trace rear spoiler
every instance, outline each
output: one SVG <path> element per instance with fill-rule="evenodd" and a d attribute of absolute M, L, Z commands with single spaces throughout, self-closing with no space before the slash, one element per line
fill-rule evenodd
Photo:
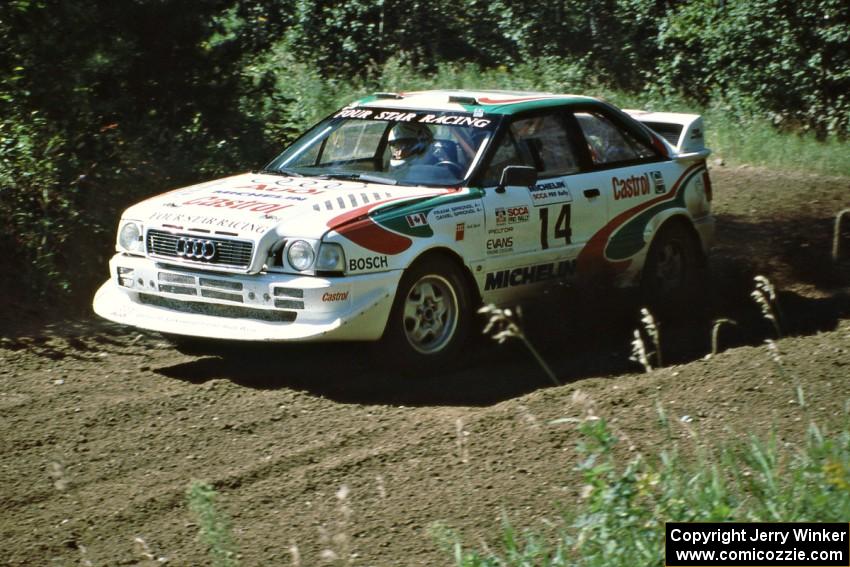
<path fill-rule="evenodd" d="M 710 153 L 710 149 L 705 148 L 703 119 L 700 115 L 679 113 L 655 112 L 636 110 L 623 110 L 629 115 L 643 124 L 667 142 L 674 151 L 673 157 L 680 160 L 699 159 L 705 159 Z"/>

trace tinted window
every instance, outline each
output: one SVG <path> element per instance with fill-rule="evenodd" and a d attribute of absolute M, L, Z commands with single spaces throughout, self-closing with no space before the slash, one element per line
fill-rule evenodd
<path fill-rule="evenodd" d="M 652 148 L 639 141 L 627 131 L 620 129 L 606 117 L 598 113 L 583 112 L 575 114 L 588 145 L 592 160 L 595 165 L 604 165 L 638 160 L 655 157 L 656 153 Z"/>
<path fill-rule="evenodd" d="M 549 114 L 534 117 L 517 119 L 513 121 L 493 156 L 484 176 L 486 185 L 497 184 L 506 165 L 525 165 L 535 167 L 540 178 L 570 174 L 578 171 L 578 162 L 562 122 L 556 114 Z"/>

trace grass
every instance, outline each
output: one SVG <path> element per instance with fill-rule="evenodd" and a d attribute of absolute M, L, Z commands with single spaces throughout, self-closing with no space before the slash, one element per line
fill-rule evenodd
<path fill-rule="evenodd" d="M 767 120 L 751 119 L 740 120 L 732 112 L 721 110 L 709 110 L 704 113 L 709 146 L 714 150 L 716 154 L 731 164 L 749 164 L 774 168 L 832 175 L 850 176 L 850 143 L 831 138 L 824 141 L 817 140 L 814 135 L 785 133 L 778 130 Z"/>
<path fill-rule="evenodd" d="M 664 565 L 664 522 L 792 521 L 845 522 L 850 511 L 850 422 L 845 417 L 845 427 L 832 436 L 813 424 L 809 428 L 806 440 L 801 447 L 783 445 L 773 436 L 765 440 L 751 437 L 745 442 L 714 447 L 701 447 L 693 457 L 670 434 L 666 448 L 651 456 L 640 455 L 625 463 L 615 454 L 618 438 L 604 419 L 586 420 L 578 426 L 583 439 L 578 446 L 582 459 L 577 468 L 584 481 L 583 498 L 576 510 L 562 512 L 564 525 L 554 542 L 532 532 L 518 533 L 507 521 L 502 528 L 501 549 L 483 552 L 465 549 L 455 534 L 443 527 L 440 538 L 452 544 L 455 563 L 458 567 L 500 567 L 533 565 L 542 567 Z M 670 425 L 665 415 L 659 414 L 659 422 L 669 433 Z"/>
<path fill-rule="evenodd" d="M 590 411 L 579 423 L 580 441 L 577 448 L 582 459 L 575 468 L 584 482 L 578 507 L 561 512 L 563 521 L 554 542 L 530 531 L 519 535 L 506 519 L 503 526 L 500 551 L 465 549 L 458 536 L 443 526 L 437 532 L 438 539 L 451 545 L 457 567 L 523 567 L 664 565 L 665 522 L 844 522 L 850 515 L 850 415 L 846 410 L 841 430 L 831 436 L 811 421 L 803 446 L 778 443 L 775 433 L 766 440 L 751 436 L 744 442 L 713 445 L 702 441 L 686 419 L 681 420 L 690 440 L 696 440 L 696 448 L 681 446 L 663 409 L 659 406 L 658 423 L 666 435 L 666 447 L 649 456 L 640 454 L 625 463 L 617 452 L 618 435 L 605 420 Z M 752 296 L 778 338 L 782 336 L 778 315 L 780 309 L 775 288 L 765 276 L 755 276 Z M 766 339 L 767 354 L 786 383 L 794 387 L 798 409 L 806 419 L 810 419 L 804 394 L 796 376 L 786 370 L 776 342 Z M 654 346 L 657 364 L 661 367 L 659 326 L 647 309 L 641 309 L 643 328 Z M 632 359 L 641 363 L 647 372 L 652 370 L 640 331 L 635 329 Z M 717 331 L 721 319 L 713 330 L 713 353 L 716 353 Z"/>

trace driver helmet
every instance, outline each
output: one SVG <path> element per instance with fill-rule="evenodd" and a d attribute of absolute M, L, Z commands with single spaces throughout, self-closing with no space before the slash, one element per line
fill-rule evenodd
<path fill-rule="evenodd" d="M 390 166 L 395 167 L 403 165 L 410 158 L 424 153 L 430 145 L 433 139 L 433 135 L 430 129 L 424 124 L 412 123 L 399 123 L 393 127 L 389 134 L 388 141 L 390 152 Z"/>

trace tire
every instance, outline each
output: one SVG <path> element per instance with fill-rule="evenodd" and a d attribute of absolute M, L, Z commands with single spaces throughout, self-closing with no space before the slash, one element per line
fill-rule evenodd
<path fill-rule="evenodd" d="M 680 313 L 684 310 L 697 308 L 704 305 L 706 299 L 703 293 L 704 264 L 698 242 L 693 234 L 680 224 L 672 224 L 664 227 L 651 244 L 643 269 L 641 280 L 642 297 L 651 310 L 661 315 L 672 315 Z"/>
<path fill-rule="evenodd" d="M 399 284 L 384 335 L 375 354 L 381 361 L 400 365 L 415 374 L 437 370 L 436 366 L 447 365 L 455 360 L 466 342 L 474 319 L 471 296 L 460 267 L 448 258 L 435 256 L 419 260 L 405 272 Z"/>

